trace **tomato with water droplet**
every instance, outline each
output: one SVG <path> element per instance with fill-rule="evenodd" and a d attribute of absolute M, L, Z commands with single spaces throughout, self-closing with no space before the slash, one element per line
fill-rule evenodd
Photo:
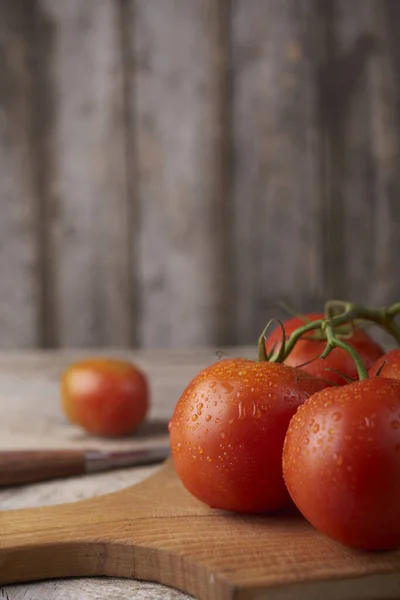
<path fill-rule="evenodd" d="M 327 388 L 317 393 L 300 407 L 291 421 L 285 439 L 283 454 L 283 471 L 286 484 L 292 499 L 306 519 L 324 534 L 346 545 L 367 550 L 381 550 L 392 549 L 400 546 L 400 424 L 400 381 L 378 377 L 373 377 L 344 386 Z"/>
<path fill-rule="evenodd" d="M 326 379 L 338 385 L 344 385 L 348 382 L 339 374 L 341 373 L 353 379 L 357 378 L 357 371 L 354 361 L 348 352 L 341 348 L 336 348 L 324 359 L 319 358 L 326 346 L 326 340 L 309 339 L 313 332 L 309 332 L 299 339 L 290 354 L 285 360 L 285 364 L 302 369 L 314 376 Z M 355 328 L 353 334 L 344 340 L 355 348 L 362 359 L 367 369 L 385 352 L 363 329 Z M 282 322 L 287 339 L 295 330 L 309 322 L 325 318 L 323 313 L 305 314 L 305 321 L 298 317 L 292 318 Z M 267 353 L 278 352 L 282 341 L 282 332 L 279 326 L 266 338 L 265 345 Z"/>
<path fill-rule="evenodd" d="M 226 510 L 255 513 L 281 509 L 291 502 L 283 480 L 282 467 L 282 450 L 285 434 L 290 420 L 298 407 L 315 392 L 325 387 L 326 383 L 316 380 L 303 371 L 279 364 L 241 359 L 227 359 L 215 363 L 198 374 L 184 391 L 177 404 L 169 425 L 172 458 L 177 472 L 186 488 L 201 501 L 213 507 Z M 192 399 L 200 394 L 204 394 L 202 412 L 198 413 Z"/>

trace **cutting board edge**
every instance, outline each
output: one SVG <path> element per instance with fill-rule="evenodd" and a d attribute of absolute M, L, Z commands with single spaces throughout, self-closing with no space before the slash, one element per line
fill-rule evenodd
<path fill-rule="evenodd" d="M 32 551 L 34 545 L 14 549 L 8 556 L 9 564 L 13 563 L 15 571 L 8 569 L 4 560 L 0 562 L 0 586 L 59 579 L 68 579 L 84 577 L 107 577 L 146 581 L 160 584 L 187 593 L 200 600 L 233 600 L 235 591 L 229 580 L 217 574 L 203 562 L 165 548 L 132 544 L 122 541 L 107 542 L 100 539 L 85 543 L 74 541 L 42 545 L 37 548 L 35 558 L 40 565 L 48 565 L 47 570 L 42 567 L 37 577 L 31 570 L 31 565 L 27 559 Z M 12 574 L 8 577 L 4 577 L 4 565 L 7 572 Z M 84 558 L 80 560 L 84 548 Z M 155 574 L 155 564 L 159 565 Z"/>
<path fill-rule="evenodd" d="M 381 573 L 343 576 L 322 578 L 314 581 L 310 580 L 274 584 L 270 586 L 248 585 L 234 586 L 233 600 L 322 600 L 400 600 L 400 565 L 399 571 L 394 573 Z M 389 588 L 382 592 L 382 582 L 389 584 Z"/>

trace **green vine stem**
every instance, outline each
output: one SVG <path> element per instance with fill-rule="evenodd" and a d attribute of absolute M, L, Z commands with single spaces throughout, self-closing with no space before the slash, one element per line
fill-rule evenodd
<path fill-rule="evenodd" d="M 357 305 L 349 302 L 337 300 L 333 300 L 326 304 L 326 310 L 327 318 L 315 320 L 300 327 L 292 333 L 287 341 L 284 340 L 278 353 L 269 357 L 270 362 L 283 362 L 290 354 L 299 339 L 306 334 L 315 330 L 325 331 L 328 322 L 334 331 L 339 326 L 360 321 L 373 322 L 392 336 L 400 347 L 400 329 L 393 319 L 400 313 L 400 303 L 396 303 L 387 308 L 369 308 Z M 270 322 L 261 337 L 265 338 L 266 331 L 270 324 Z"/>
<path fill-rule="evenodd" d="M 265 346 L 266 333 L 271 325 L 276 319 L 271 319 L 267 324 L 263 331 L 258 340 L 258 362 L 265 362 L 271 360 L 267 353 Z M 284 359 L 283 357 L 286 344 L 286 334 L 282 322 L 278 320 L 278 323 L 281 328 L 282 334 L 282 341 L 281 346 L 274 362 L 282 363 Z"/>
<path fill-rule="evenodd" d="M 334 333 L 334 329 L 330 320 L 328 320 L 323 323 L 322 327 L 326 334 L 327 340 L 327 344 L 325 350 L 320 356 L 320 358 L 325 359 L 334 348 L 340 348 L 346 351 L 352 358 L 356 366 L 359 380 L 368 379 L 368 373 L 362 359 L 354 347 L 340 339 L 337 338 Z"/>
<path fill-rule="evenodd" d="M 269 360 L 265 346 L 265 341 L 267 332 L 273 321 L 273 319 L 271 319 L 267 324 L 260 336 L 258 340 L 258 362 L 265 362 Z M 282 346 L 285 346 L 285 338 L 284 336 Z"/>
<path fill-rule="evenodd" d="M 263 332 L 259 338 L 258 341 L 258 356 L 257 358 L 258 362 L 265 362 L 269 360 L 265 346 L 266 330 L 268 326 L 267 327 Z M 279 361 L 275 361 L 273 362 L 277 362 Z"/>
<path fill-rule="evenodd" d="M 386 314 L 388 318 L 392 319 L 397 316 L 400 312 L 400 302 L 392 304 L 387 310 L 386 308 Z"/>

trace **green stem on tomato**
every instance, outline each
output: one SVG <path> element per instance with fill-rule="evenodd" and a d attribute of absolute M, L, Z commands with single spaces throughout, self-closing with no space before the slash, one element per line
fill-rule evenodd
<path fill-rule="evenodd" d="M 400 303 L 394 303 L 388 308 L 383 310 L 383 323 L 382 328 L 395 338 L 399 346 L 400 344 L 400 329 L 398 325 L 395 321 L 396 316 L 400 313 Z"/>
<path fill-rule="evenodd" d="M 379 326 L 385 331 L 391 335 L 396 341 L 399 346 L 400 346 L 400 329 L 397 324 L 393 321 L 388 321 L 387 323 L 383 324 L 376 324 Z"/>
<path fill-rule="evenodd" d="M 388 308 L 368 308 L 344 301 L 335 300 L 326 303 L 326 310 L 329 320 L 334 328 L 350 322 L 361 321 L 368 321 L 374 323 L 392 336 L 400 347 L 400 329 L 394 321 L 395 316 L 400 313 L 400 303 L 394 304 Z M 315 330 L 323 330 L 323 325 L 327 319 L 319 319 L 302 326 L 295 330 L 290 336 L 285 345 L 284 351 L 273 355 L 268 359 L 272 362 L 283 362 L 290 354 L 299 339 L 309 332 Z M 342 309 L 343 313 L 335 314 L 337 308 Z"/>
<path fill-rule="evenodd" d="M 351 303 L 347 301 L 335 300 L 331 300 L 326 303 L 325 307 L 326 315 L 330 317 L 342 316 L 349 313 L 353 313 L 356 317 L 351 317 L 353 321 L 359 320 L 372 322 L 392 336 L 400 346 L 400 329 L 393 319 L 400 313 L 400 302 L 395 303 L 388 307 L 376 308 L 368 308 Z M 334 310 L 339 308 L 342 311 L 337 315 Z"/>
<path fill-rule="evenodd" d="M 285 349 L 283 355 L 282 360 L 285 360 L 293 349 L 298 340 L 305 334 L 315 329 L 320 329 L 324 321 L 323 319 L 319 319 L 300 327 L 291 334 L 285 345 Z M 270 359 L 273 363 L 278 356 L 273 355 Z"/>
<path fill-rule="evenodd" d="M 346 351 L 352 358 L 356 366 L 359 380 L 368 379 L 368 373 L 362 359 L 354 347 L 340 339 L 337 338 L 334 333 L 334 329 L 332 324 L 332 320 L 326 320 L 322 325 L 327 337 L 327 345 L 324 351 L 320 356 L 320 358 L 325 359 L 334 348 L 340 348 Z"/>
<path fill-rule="evenodd" d="M 258 340 L 258 362 L 270 362 L 270 357 L 267 352 L 265 347 L 266 333 L 270 326 L 276 319 L 271 319 L 266 326 Z M 282 340 L 280 348 L 274 362 L 280 363 L 283 362 L 283 357 L 285 349 L 286 341 L 286 335 L 284 327 L 281 321 L 277 320 L 282 332 Z"/>
<path fill-rule="evenodd" d="M 389 318 L 393 318 L 399 314 L 400 312 L 400 302 L 399 302 L 392 304 L 386 311 L 386 313 Z"/>
<path fill-rule="evenodd" d="M 258 352 L 257 361 L 260 362 L 266 362 L 268 361 L 268 357 L 265 346 L 265 338 L 264 336 L 260 336 L 258 342 Z"/>
<path fill-rule="evenodd" d="M 257 357 L 258 362 L 267 362 L 269 359 L 265 346 L 266 333 L 274 319 L 271 319 L 267 324 L 260 336 L 258 340 L 258 359 Z"/>

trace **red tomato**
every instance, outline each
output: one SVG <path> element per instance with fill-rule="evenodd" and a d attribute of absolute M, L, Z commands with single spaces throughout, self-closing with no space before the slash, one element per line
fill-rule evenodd
<path fill-rule="evenodd" d="M 201 501 L 215 508 L 244 512 L 262 512 L 279 509 L 291 502 L 284 484 L 281 465 L 283 441 L 290 420 L 299 405 L 312 394 L 326 385 L 303 372 L 283 365 L 242 359 L 229 359 L 217 362 L 199 373 L 192 381 L 183 393 L 177 404 L 169 426 L 172 457 L 177 472 L 186 488 Z"/>
<path fill-rule="evenodd" d="M 283 451 L 283 471 L 286 484 L 294 503 L 309 522 L 326 535 L 349 546 L 369 550 L 392 549 L 400 546 L 400 381 L 375 377 L 345 386 L 325 389 L 317 393 L 299 408 L 288 428 Z"/>
<path fill-rule="evenodd" d="M 370 368 L 369 371 L 370 378 L 371 377 L 375 376 L 379 371 L 379 375 L 383 377 L 396 379 L 400 379 L 400 348 L 396 348 L 381 356 Z"/>
<path fill-rule="evenodd" d="M 345 379 L 330 369 L 334 369 L 353 379 L 357 378 L 357 371 L 354 361 L 346 351 L 340 348 L 336 348 L 324 359 L 319 358 L 326 345 L 326 341 L 322 340 L 308 339 L 301 338 L 296 344 L 293 350 L 284 362 L 288 365 L 300 368 L 313 376 L 323 378 L 342 386 L 347 383 Z M 353 335 L 345 341 L 354 347 L 362 358 L 367 369 L 384 353 L 382 349 L 363 329 L 355 329 Z M 268 337 L 265 343 L 266 350 L 269 354 L 276 344 L 275 353 L 279 350 L 282 338 L 282 332 L 279 326 Z M 297 317 L 287 320 L 283 324 L 287 338 L 295 330 L 306 323 Z M 310 321 L 324 318 L 324 314 L 317 313 L 305 315 Z M 309 361 L 313 361 L 308 364 L 300 366 Z M 311 331 L 308 335 L 312 335 Z"/>
<path fill-rule="evenodd" d="M 134 365 L 126 361 L 106 358 L 95 358 L 72 364 L 64 373 L 61 380 L 62 406 L 65 413 L 69 420 L 93 434 L 108 436 L 122 436 L 131 433 L 144 419 L 147 413 L 149 405 L 149 395 L 147 379 L 143 373 Z"/>

